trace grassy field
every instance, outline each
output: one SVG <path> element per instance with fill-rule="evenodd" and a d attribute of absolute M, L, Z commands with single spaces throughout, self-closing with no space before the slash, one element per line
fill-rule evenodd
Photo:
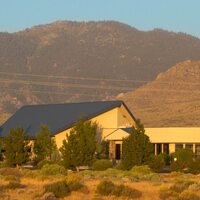
<path fill-rule="evenodd" d="M 47 199 L 58 199 L 51 193 L 45 192 L 46 185 L 64 181 L 70 185 L 71 182 L 73 186 L 70 192 L 61 199 L 70 200 L 99 200 L 129 199 L 133 199 L 130 197 L 117 197 L 112 195 L 104 196 L 96 192 L 98 184 L 104 180 L 109 180 L 118 185 L 122 184 L 138 190 L 142 193 L 142 196 L 134 199 L 147 200 L 171 199 L 184 200 L 198 200 L 200 195 L 200 175 L 183 174 L 179 173 L 164 174 L 146 173 L 142 174 L 134 172 L 123 172 L 119 170 L 111 169 L 102 172 L 88 171 L 72 173 L 71 171 L 68 175 L 64 175 L 60 174 L 52 175 L 41 173 L 41 170 L 20 170 L 7 168 L 5 169 L 0 169 L 0 199 L 5 200 L 30 200 L 34 199 L 38 200 Z M 77 183 L 81 183 L 81 187 L 77 187 Z M 173 197 L 174 193 L 177 193 L 176 197 Z"/>

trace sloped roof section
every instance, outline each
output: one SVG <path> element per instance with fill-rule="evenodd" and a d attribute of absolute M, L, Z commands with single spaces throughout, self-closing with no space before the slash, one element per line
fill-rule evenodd
<path fill-rule="evenodd" d="M 1 126 L 0 131 L 0 137 L 6 136 L 9 132 L 11 128 L 16 128 L 20 127 L 24 129 L 32 140 L 35 138 L 35 134 L 39 131 L 41 125 L 44 124 L 48 126 L 51 131 L 53 135 L 71 127 L 79 120 L 82 115 L 86 119 L 90 119 L 98 115 L 117 107 L 120 107 L 122 104 L 128 109 L 122 101 L 100 101 L 98 102 L 93 102 L 73 103 L 59 104 L 37 105 L 33 105 L 25 106 L 20 109 L 9 119 Z M 134 118 L 130 111 L 128 110 L 132 117 Z"/>

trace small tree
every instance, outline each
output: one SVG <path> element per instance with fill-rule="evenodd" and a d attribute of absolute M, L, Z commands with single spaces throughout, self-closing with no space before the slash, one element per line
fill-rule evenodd
<path fill-rule="evenodd" d="M 97 143 L 96 156 L 97 159 L 108 159 L 109 157 L 109 142 L 104 140 L 103 140 L 99 143 Z"/>
<path fill-rule="evenodd" d="M 77 166 L 86 165 L 91 165 L 93 161 L 95 155 L 96 147 L 96 140 L 97 124 L 90 121 L 84 121 L 84 119 L 81 119 L 76 123 L 74 127 L 67 136 L 66 140 L 63 141 L 63 145 L 60 150 L 61 151 L 65 167 L 68 168 L 73 168 Z"/>
<path fill-rule="evenodd" d="M 180 171 L 184 170 L 184 169 L 189 167 L 189 166 L 193 160 L 194 155 L 192 150 L 190 149 L 180 149 L 178 150 L 172 154 L 170 155 L 172 156 L 171 169 L 173 171 Z"/>
<path fill-rule="evenodd" d="M 146 134 L 145 136 L 145 131 L 143 126 L 140 122 L 140 120 L 137 120 L 136 123 L 135 127 L 132 128 L 132 132 L 130 133 L 129 137 L 124 139 L 123 141 L 122 148 L 123 148 L 122 153 L 122 165 L 124 169 L 131 169 L 133 166 L 138 165 L 146 164 L 148 161 L 153 151 L 153 147 L 151 143 L 150 142 L 149 138 Z"/>
<path fill-rule="evenodd" d="M 29 155 L 28 156 L 28 151 L 30 148 L 28 145 L 29 141 L 28 140 L 28 136 L 21 127 L 16 129 L 11 129 L 9 134 L 5 138 L 3 142 L 4 147 L 5 151 L 5 160 L 8 166 L 18 166 L 26 162 L 27 162 Z"/>
<path fill-rule="evenodd" d="M 49 129 L 46 125 L 41 125 L 40 128 L 39 132 L 36 134 L 36 138 L 34 144 L 34 152 L 36 156 L 36 159 L 38 162 L 44 159 L 51 159 L 51 157 L 52 153 L 56 150 L 56 146 L 55 141 L 51 136 L 51 133 Z"/>

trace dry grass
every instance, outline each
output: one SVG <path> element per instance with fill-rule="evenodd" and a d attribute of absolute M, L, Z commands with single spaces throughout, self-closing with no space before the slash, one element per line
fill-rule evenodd
<path fill-rule="evenodd" d="M 142 197 L 138 198 L 140 200 L 159 200 L 159 190 L 163 187 L 169 187 L 179 179 L 189 180 L 188 179 L 199 182 L 199 176 L 190 175 L 172 174 L 164 174 L 166 175 L 161 175 L 164 181 L 161 183 L 157 183 L 148 181 L 134 182 L 130 181 L 127 179 L 113 179 L 112 181 L 117 184 L 121 184 L 122 183 L 138 190 L 142 192 Z M 44 191 L 43 186 L 48 183 L 61 180 L 66 177 L 53 176 L 49 179 L 40 179 L 32 177 L 24 177 L 20 178 L 21 183 L 27 187 L 11 190 L 7 190 L 3 192 L 4 196 L 0 197 L 1 200 L 8 199 L 23 200 L 27 199 L 31 200 L 36 199 L 40 200 Z M 89 193 L 85 193 L 82 191 L 77 191 L 73 192 L 68 196 L 63 199 L 67 200 L 105 200 L 124 199 L 122 198 L 118 198 L 110 196 L 106 197 L 103 197 L 95 193 L 97 186 L 102 179 L 98 178 L 92 178 L 90 179 L 84 179 L 84 185 L 89 189 Z M 0 176 L 0 185 L 5 185 L 9 182 Z M 195 192 L 200 195 L 200 190 Z"/>

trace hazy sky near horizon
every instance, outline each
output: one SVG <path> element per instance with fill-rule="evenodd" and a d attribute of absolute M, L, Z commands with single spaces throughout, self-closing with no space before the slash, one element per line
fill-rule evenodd
<path fill-rule="evenodd" d="M 161 28 L 166 30 L 191 34 L 200 38 L 200 0 L 0 0 L 0 32 L 14 32 L 37 25 L 49 23 L 59 20 L 86 21 L 113 20 L 123 22 L 141 30 L 151 30 L 155 28 Z"/>

